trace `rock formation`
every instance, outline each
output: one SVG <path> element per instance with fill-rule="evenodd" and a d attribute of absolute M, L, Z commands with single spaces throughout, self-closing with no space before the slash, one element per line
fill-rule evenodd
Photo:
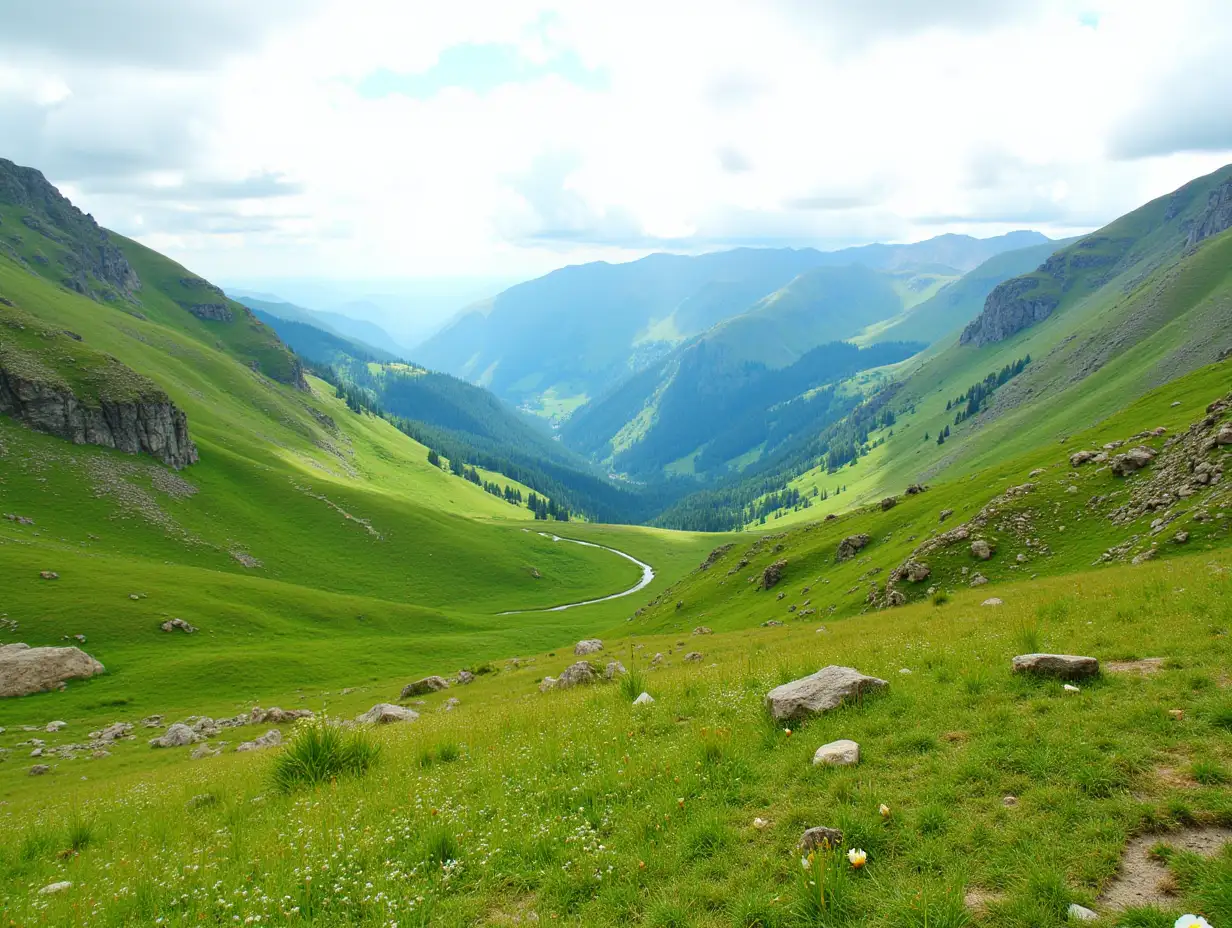
<path fill-rule="evenodd" d="M 0 697 L 19 696 L 60 688 L 67 680 L 85 678 L 106 672 L 101 663 L 76 647 L 44 647 L 32 648 L 22 642 L 0 646 Z"/>

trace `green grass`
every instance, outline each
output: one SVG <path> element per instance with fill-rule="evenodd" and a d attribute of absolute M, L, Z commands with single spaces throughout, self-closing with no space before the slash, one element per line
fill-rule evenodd
<path fill-rule="evenodd" d="M 1128 838 L 1196 822 L 1232 825 L 1230 794 L 1221 784 L 1180 785 L 1156 773 L 1186 757 L 1229 765 L 1232 737 L 1218 723 L 1230 697 L 1216 682 L 1232 659 L 1227 636 L 1211 629 L 1232 615 L 1226 552 L 1002 586 L 1006 605 L 997 614 L 979 605 L 982 591 L 959 591 L 944 610 L 925 604 L 831 624 L 821 636 L 809 626 L 746 629 L 704 638 L 705 663 L 679 663 L 674 634 L 609 642 L 608 651 L 673 652 L 666 667 L 646 674 L 656 705 L 636 711 L 615 683 L 547 695 L 536 693 L 535 676 L 559 671 L 573 655 L 539 656 L 534 672 L 501 670 L 467 687 L 460 708 L 380 731 L 381 761 L 361 777 L 340 777 L 326 788 L 282 794 L 267 787 L 280 755 L 229 755 L 161 770 L 149 767 L 93 784 L 100 763 L 80 762 L 39 790 L 0 811 L 7 831 L 28 837 L 0 849 L 5 918 L 19 923 L 89 924 L 220 923 L 256 915 L 272 923 L 416 924 L 428 912 L 433 924 L 503 923 L 516 915 L 572 924 L 801 925 L 1064 925 L 1069 902 L 1094 905 Z M 1148 676 L 1105 675 L 1074 697 L 1056 682 L 1019 679 L 1010 672 L 1011 629 L 1044 613 L 1058 649 L 1106 657 L 1133 651 L 1167 658 L 1166 669 Z M 795 726 L 792 736 L 766 723 L 761 698 L 777 682 L 835 661 L 891 680 L 887 695 Z M 1177 854 L 1168 859 L 1179 889 L 1166 917 L 1194 910 L 1226 921 L 1232 853 L 1210 859 Z M 805 826 L 839 826 L 870 862 L 856 874 L 841 855 L 803 871 L 795 844 Z M 843 736 L 860 741 L 863 758 L 856 769 L 817 769 L 809 762 L 816 745 Z M 61 855 L 73 816 L 89 816 L 91 839 L 75 855 Z M 972 888 L 997 895 L 985 916 L 967 912 L 960 900 Z M 75 884 L 64 896 L 38 897 L 31 890 L 62 878 Z M 1129 913 L 1120 924 L 1152 924 L 1149 914 Z M 977 695 L 963 684 L 975 673 L 987 681 Z M 148 757 L 155 753 L 139 744 L 115 749 Z M 1050 609 L 1080 595 L 1083 609 Z M 1167 717 L 1172 706 L 1187 710 L 1181 724 Z M 208 791 L 216 803 L 185 803 Z"/>
<path fill-rule="evenodd" d="M 357 777 L 363 776 L 378 762 L 380 754 L 379 745 L 363 730 L 348 731 L 321 718 L 298 726 L 286 748 L 275 756 L 270 775 L 272 786 L 282 793 L 291 793 L 298 789 L 321 787 L 346 776 Z"/>

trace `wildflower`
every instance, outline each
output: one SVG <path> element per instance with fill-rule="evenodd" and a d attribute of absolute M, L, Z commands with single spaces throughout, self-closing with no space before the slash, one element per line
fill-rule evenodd
<path fill-rule="evenodd" d="M 792 731 L 789 727 L 784 729 L 785 734 L 788 738 L 792 736 Z"/>
<path fill-rule="evenodd" d="M 810 867 L 810 863 L 807 857 L 802 857 L 800 860 L 801 868 L 807 871 Z"/>
<path fill-rule="evenodd" d="M 638 869 L 644 871 L 646 867 L 644 860 L 639 860 L 638 865 Z"/>
<path fill-rule="evenodd" d="M 1175 923 L 1174 928 L 1213 928 L 1205 918 L 1191 914 L 1186 914 L 1179 917 Z"/>
<path fill-rule="evenodd" d="M 684 798 L 678 798 L 678 807 L 683 809 L 685 802 Z"/>
<path fill-rule="evenodd" d="M 879 812 L 883 819 L 884 820 L 888 820 L 890 816 L 891 812 L 890 807 L 882 802 L 879 807 Z"/>
<path fill-rule="evenodd" d="M 759 817 L 756 817 L 753 822 L 753 825 L 756 829 L 761 830 L 765 829 L 769 824 L 767 821 Z"/>
<path fill-rule="evenodd" d="M 867 858 L 867 854 L 864 850 L 857 848 L 853 848 L 848 851 L 847 856 L 853 868 L 858 869 L 862 868 L 866 864 Z"/>

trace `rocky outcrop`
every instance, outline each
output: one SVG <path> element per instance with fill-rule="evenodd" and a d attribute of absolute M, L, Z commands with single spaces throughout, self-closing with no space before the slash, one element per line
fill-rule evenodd
<path fill-rule="evenodd" d="M 1209 193 L 1205 210 L 1199 215 L 1188 231 L 1186 245 L 1190 247 L 1209 237 L 1219 234 L 1232 226 L 1232 178 L 1230 178 Z"/>
<path fill-rule="evenodd" d="M 1099 661 L 1094 657 L 1071 655 L 1034 653 L 1014 657 L 1012 662 L 1013 672 L 1024 673 L 1068 679 L 1078 679 L 1099 675 Z"/>
<path fill-rule="evenodd" d="M 857 553 L 865 547 L 871 540 L 870 536 L 866 534 L 858 534 L 844 538 L 839 544 L 836 555 L 836 561 L 840 563 L 855 557 Z"/>
<path fill-rule="evenodd" d="M 1000 284 L 987 297 L 983 311 L 963 330 L 959 344 L 977 347 L 1002 341 L 1010 336 L 1047 318 L 1057 307 L 1059 300 L 1057 294 L 1041 289 L 1041 278 L 1036 276 L 1024 276 L 1011 279 Z"/>
<path fill-rule="evenodd" d="M 704 562 L 700 565 L 698 569 L 703 571 L 707 570 L 711 567 L 735 546 L 729 543 L 717 547 L 711 551 Z"/>
<path fill-rule="evenodd" d="M 787 560 L 777 560 L 765 568 L 762 575 L 760 583 L 761 588 L 766 590 L 770 589 L 779 583 L 782 577 L 787 564 Z"/>
<path fill-rule="evenodd" d="M 602 641 L 598 639 L 585 639 L 576 643 L 574 649 L 575 656 L 585 656 L 603 650 L 604 646 Z"/>
<path fill-rule="evenodd" d="M 95 295 L 89 284 L 87 274 L 128 296 L 141 288 L 141 281 L 123 253 L 111 240 L 108 232 L 100 227 L 89 214 L 82 213 L 35 169 L 17 166 L 11 161 L 0 159 L 0 201 L 29 211 L 21 220 L 28 228 L 69 250 L 65 261 L 69 276 L 65 281 L 66 286 L 90 296 Z"/>
<path fill-rule="evenodd" d="M 212 321 L 231 322 L 234 317 L 230 307 L 223 303 L 194 303 L 180 302 L 181 306 L 194 316 L 205 321 Z"/>
<path fill-rule="evenodd" d="M 186 724 L 178 722 L 171 725 L 164 734 L 149 741 L 150 746 L 156 748 L 182 747 L 202 741 L 205 737 L 196 732 Z"/>
<path fill-rule="evenodd" d="M 426 695 L 446 689 L 449 685 L 448 681 L 438 675 L 432 675 L 406 685 L 401 691 L 400 698 L 405 699 L 417 696 Z"/>
<path fill-rule="evenodd" d="M 22 421 L 35 430 L 51 434 L 77 444 L 94 444 L 134 454 L 144 452 L 177 469 L 196 462 L 199 458 L 196 446 L 189 438 L 186 415 L 166 397 L 155 393 L 127 402 L 100 400 L 97 406 L 90 405 L 59 385 L 26 379 L 0 366 L 0 411 Z"/>
<path fill-rule="evenodd" d="M 381 725 L 418 720 L 419 714 L 413 710 L 392 704 L 383 703 L 375 705 L 370 709 L 356 718 L 357 723 L 366 724 Z"/>
<path fill-rule="evenodd" d="M 888 686 L 887 681 L 865 675 L 850 667 L 830 665 L 809 676 L 782 685 L 770 691 L 765 698 L 765 705 L 775 719 L 779 721 L 804 718 L 834 709 L 846 702 L 858 699 L 865 693 L 882 689 Z"/>
<path fill-rule="evenodd" d="M 22 642 L 0 646 L 0 697 L 21 696 L 61 688 L 67 680 L 86 678 L 105 672 L 104 665 L 76 647 L 42 647 L 32 648 Z"/>

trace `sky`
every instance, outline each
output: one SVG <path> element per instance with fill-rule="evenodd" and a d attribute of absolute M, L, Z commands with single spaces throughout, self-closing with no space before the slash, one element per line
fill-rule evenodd
<path fill-rule="evenodd" d="M 529 277 L 571 262 L 633 259 L 652 251 L 701 252 L 740 245 L 837 247 L 874 241 L 915 241 L 948 231 L 986 236 L 1027 227 L 1058 237 L 1091 229 L 1232 159 L 1231 3 L 1221 0 L 861 0 L 635 0 L 598 2 L 355 0 L 4 0 L 0 19 L 0 156 L 37 168 L 104 225 L 145 242 L 212 279 Z"/>

